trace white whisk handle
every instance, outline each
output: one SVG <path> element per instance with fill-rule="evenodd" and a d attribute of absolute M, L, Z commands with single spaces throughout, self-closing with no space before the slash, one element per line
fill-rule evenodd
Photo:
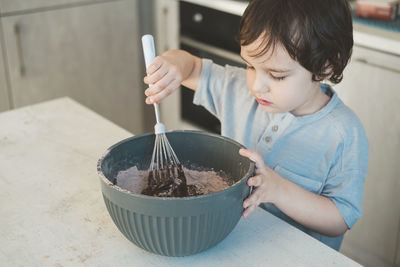
<path fill-rule="evenodd" d="M 144 55 L 145 63 L 147 69 L 149 66 L 153 61 L 155 57 L 155 50 L 154 39 L 152 35 L 148 34 L 142 36 L 142 43 Z M 152 104 L 154 105 L 155 112 L 157 124 L 161 124 L 160 121 L 159 108 L 157 103 Z M 162 131 L 165 132 L 165 129 Z"/>
<path fill-rule="evenodd" d="M 149 34 L 147 34 L 142 36 L 142 43 L 145 61 L 146 68 L 150 67 L 149 66 L 153 61 L 155 57 L 155 48 L 153 36 Z"/>
<path fill-rule="evenodd" d="M 165 128 L 164 124 L 163 124 L 159 122 L 154 126 L 155 134 L 161 134 L 165 133 Z"/>
<path fill-rule="evenodd" d="M 160 120 L 160 115 L 158 103 L 155 103 L 153 104 L 155 112 L 156 120 L 157 123 L 161 123 Z"/>
<path fill-rule="evenodd" d="M 155 50 L 154 39 L 152 35 L 148 34 L 142 36 L 142 43 L 143 49 L 146 68 L 148 68 L 151 63 L 152 63 L 155 57 Z M 155 127 L 156 133 L 165 133 L 165 129 L 164 125 L 160 122 L 160 117 L 158 104 L 154 102 L 154 106 L 156 118 L 157 123 Z"/>

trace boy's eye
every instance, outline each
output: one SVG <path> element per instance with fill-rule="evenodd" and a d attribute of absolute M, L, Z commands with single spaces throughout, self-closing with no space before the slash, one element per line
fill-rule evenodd
<path fill-rule="evenodd" d="M 271 75 L 272 78 L 279 81 L 283 80 L 287 77 L 285 76 L 281 76 L 279 77 Z"/>

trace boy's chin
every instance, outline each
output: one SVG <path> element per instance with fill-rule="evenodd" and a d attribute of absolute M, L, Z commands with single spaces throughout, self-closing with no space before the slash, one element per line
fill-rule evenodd
<path fill-rule="evenodd" d="M 261 105 L 261 106 L 263 110 L 264 111 L 268 113 L 274 114 L 275 113 L 284 113 L 288 111 L 282 110 L 273 106 L 267 106 Z"/>

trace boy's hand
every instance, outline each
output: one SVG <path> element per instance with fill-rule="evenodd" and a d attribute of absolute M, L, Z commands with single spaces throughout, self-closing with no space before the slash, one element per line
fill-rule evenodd
<path fill-rule="evenodd" d="M 182 81 L 182 74 L 178 67 L 169 56 L 157 56 L 154 60 L 146 70 L 147 75 L 144 79 L 145 83 L 152 86 L 145 90 L 146 99 L 146 103 L 149 104 L 157 103 L 166 97 L 174 91 L 179 87 Z"/>
<path fill-rule="evenodd" d="M 243 205 L 244 210 L 243 217 L 247 217 L 260 203 L 265 202 L 274 202 L 275 198 L 278 194 L 279 182 L 281 178 L 280 175 L 265 165 L 262 156 L 258 153 L 254 151 L 246 149 L 240 149 L 239 154 L 252 160 L 255 164 L 255 176 L 249 178 L 247 183 L 249 186 L 253 186 L 253 190 L 251 194 L 248 198 L 244 200 Z"/>

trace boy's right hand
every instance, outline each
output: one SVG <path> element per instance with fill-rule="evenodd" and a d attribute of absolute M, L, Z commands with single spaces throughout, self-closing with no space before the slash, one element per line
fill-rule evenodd
<path fill-rule="evenodd" d="M 174 63 L 174 59 L 169 56 L 162 55 L 155 58 L 146 71 L 148 76 L 144 77 L 144 82 L 151 86 L 145 90 L 146 99 L 146 103 L 149 104 L 158 103 L 177 89 L 180 85 L 183 79 L 183 76 L 177 64 Z"/>

